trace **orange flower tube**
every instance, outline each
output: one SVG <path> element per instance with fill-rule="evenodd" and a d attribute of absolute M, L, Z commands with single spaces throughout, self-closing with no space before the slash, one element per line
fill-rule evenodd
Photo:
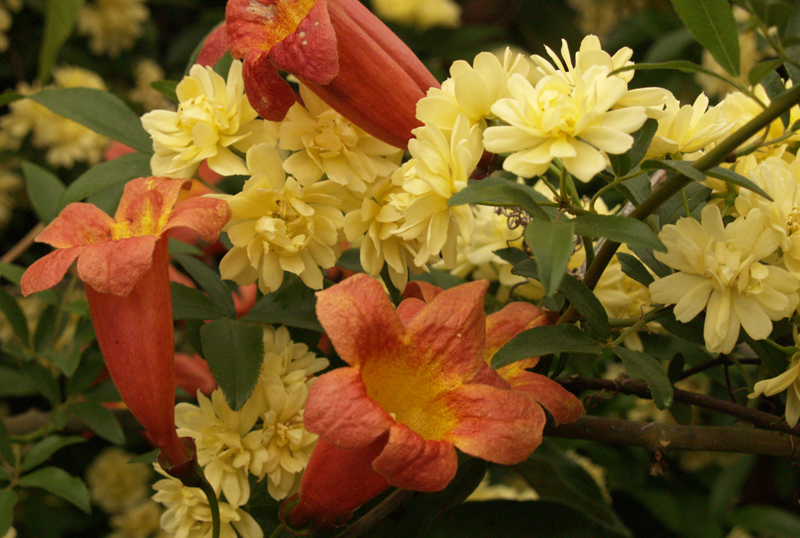
<path fill-rule="evenodd" d="M 288 500 L 282 508 L 282 519 L 291 529 L 316 528 L 340 524 L 353 510 L 389 486 L 422 491 L 441 491 L 455 476 L 457 465 L 456 449 L 492 462 L 510 465 L 524 460 L 541 442 L 545 416 L 539 400 L 515 389 L 487 364 L 487 353 L 497 351 L 487 346 L 487 322 L 482 303 L 488 285 L 486 281 L 473 282 L 444 291 L 436 289 L 424 300 L 412 296 L 395 309 L 378 281 L 360 273 L 318 294 L 317 316 L 340 357 L 351 366 L 324 374 L 312 385 L 305 411 L 305 427 L 320 436 L 303 477 L 299 498 Z M 559 391 L 554 400 L 562 397 L 581 404 L 573 395 Z M 574 409 L 558 418 L 564 421 L 577 418 Z M 536 310 L 536 319 L 541 318 L 544 311 Z M 488 338 L 493 347 L 499 338 Z"/>
<path fill-rule="evenodd" d="M 189 461 L 192 455 L 177 437 L 174 422 L 175 375 L 174 366 L 174 338 L 168 268 L 167 240 L 161 237 L 169 228 L 184 227 L 195 229 L 205 240 L 214 241 L 231 215 L 226 202 L 197 197 L 178 204 L 180 189 L 190 184 L 188 180 L 150 177 L 129 181 L 113 219 L 91 204 L 71 203 L 35 239 L 58 249 L 32 264 L 23 276 L 21 284 L 24 296 L 49 288 L 59 283 L 76 258 L 78 275 L 84 283 L 91 316 L 98 342 L 109 372 L 124 402 L 160 449 L 163 457 L 170 465 L 177 466 Z"/>
<path fill-rule="evenodd" d="M 416 118 L 416 104 L 431 87 L 439 87 L 438 82 L 411 50 L 358 0 L 229 0 L 226 10 L 228 44 L 234 58 L 244 60 L 243 73 L 246 92 L 253 107 L 262 117 L 272 121 L 281 121 L 295 101 L 294 91 L 278 73 L 279 69 L 293 74 L 334 109 L 370 134 L 396 147 L 406 148 L 413 129 L 422 125 Z"/>

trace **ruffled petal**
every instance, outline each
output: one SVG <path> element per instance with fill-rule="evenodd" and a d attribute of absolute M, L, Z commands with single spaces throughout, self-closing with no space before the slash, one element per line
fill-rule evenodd
<path fill-rule="evenodd" d="M 555 381 L 545 376 L 524 370 L 517 371 L 512 374 L 505 375 L 504 369 L 514 366 L 513 364 L 498 371 L 508 381 L 514 389 L 530 396 L 547 410 L 553 417 L 557 425 L 575 421 L 583 414 L 584 406 L 579 399 Z"/>
<path fill-rule="evenodd" d="M 538 326 L 553 324 L 557 318 L 557 313 L 546 311 L 531 304 L 522 302 L 514 302 L 506 306 L 501 310 L 489 315 L 486 320 L 487 334 L 486 354 L 487 362 L 504 345 L 515 336 L 524 330 Z"/>
<path fill-rule="evenodd" d="M 211 242 L 216 240 L 223 226 L 230 220 L 231 212 L 228 204 L 223 200 L 195 197 L 180 203 L 175 209 L 163 230 L 180 227 L 185 227 L 194 230 L 206 241 Z"/>
<path fill-rule="evenodd" d="M 157 177 L 131 179 L 125 186 L 125 190 L 115 215 L 116 223 L 114 227 L 116 238 L 124 238 L 134 236 L 159 235 L 168 222 L 177 203 L 181 191 L 184 187 L 188 189 L 191 184 L 190 180 Z"/>
<path fill-rule="evenodd" d="M 156 235 L 147 235 L 93 244 L 85 247 L 78 260 L 78 274 L 82 281 L 100 293 L 112 294 L 123 297 L 128 295 L 142 276 L 152 266 L 154 248 L 160 237 Z"/>
<path fill-rule="evenodd" d="M 254 50 L 246 54 L 243 66 L 243 76 L 245 88 L 245 92 L 252 107 L 262 118 L 275 122 L 282 121 L 291 107 L 296 101 L 296 96 L 291 86 L 281 77 L 276 68 L 268 59 L 266 52 Z"/>
<path fill-rule="evenodd" d="M 76 247 L 60 249 L 49 254 L 33 263 L 24 273 L 21 280 L 21 289 L 24 296 L 51 288 L 61 281 L 71 265 L 79 255 L 84 248 L 83 246 L 76 246 Z"/>
<path fill-rule="evenodd" d="M 389 440 L 381 453 L 373 462 L 373 468 L 387 479 L 390 485 L 401 488 L 422 491 L 439 491 L 445 488 L 455 475 L 457 468 L 457 456 L 454 446 L 448 441 L 434 441 L 426 440 L 403 424 L 395 424 L 390 430 Z"/>
<path fill-rule="evenodd" d="M 109 240 L 111 236 L 111 226 L 115 221 L 96 206 L 86 203 L 70 203 L 61 212 L 36 238 L 36 242 L 45 243 L 57 248 L 66 248 L 90 244 Z"/>

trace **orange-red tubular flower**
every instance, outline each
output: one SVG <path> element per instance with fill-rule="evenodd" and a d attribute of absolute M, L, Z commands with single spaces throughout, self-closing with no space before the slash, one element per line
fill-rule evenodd
<path fill-rule="evenodd" d="M 416 118 L 416 103 L 432 87 L 440 87 L 437 81 L 408 47 L 358 0 L 229 0 L 226 8 L 227 38 L 233 57 L 244 60 L 243 73 L 246 93 L 254 109 L 264 118 L 273 121 L 281 121 L 296 99 L 289 84 L 279 76 L 278 69 L 292 73 L 333 108 L 358 126 L 379 139 L 400 148 L 406 148 L 413 129 L 422 125 Z"/>
<path fill-rule="evenodd" d="M 285 505 L 283 519 L 290 527 L 334 523 L 390 485 L 406 489 L 438 492 L 454 478 L 457 466 L 456 448 L 473 456 L 503 464 L 515 464 L 525 459 L 541 442 L 545 418 L 542 407 L 524 393 L 515 390 L 487 364 L 487 321 L 482 303 L 488 285 L 486 281 L 468 283 L 437 294 L 426 303 L 418 299 L 408 299 L 395 309 L 378 281 L 360 273 L 318 294 L 317 315 L 340 357 L 350 365 L 323 375 L 312 385 L 305 411 L 305 427 L 320 436 L 303 477 L 298 503 Z"/>
<path fill-rule="evenodd" d="M 196 230 L 206 241 L 214 241 L 231 215 L 226 202 L 206 198 L 193 198 L 177 204 L 181 188 L 190 184 L 188 180 L 150 177 L 129 181 L 113 219 L 92 204 L 76 203 L 68 205 L 35 239 L 58 249 L 32 264 L 23 276 L 21 284 L 24 296 L 49 288 L 59 283 L 76 258 L 78 275 L 84 283 L 91 316 L 100 348 L 110 374 L 125 403 L 160 449 L 167 462 L 174 466 L 184 463 L 192 457 L 177 437 L 174 422 L 175 375 L 174 366 L 174 338 L 168 268 L 167 240 L 161 237 L 168 229 L 186 227 Z"/>

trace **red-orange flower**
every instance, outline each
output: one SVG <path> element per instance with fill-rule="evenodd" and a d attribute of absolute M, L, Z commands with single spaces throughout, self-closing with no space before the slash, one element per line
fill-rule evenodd
<path fill-rule="evenodd" d="M 388 486 L 425 491 L 440 491 L 453 479 L 457 468 L 456 448 L 468 454 L 502 464 L 515 464 L 525 459 L 541 442 L 545 418 L 542 408 L 526 394 L 512 389 L 510 384 L 490 368 L 487 362 L 487 318 L 482 305 L 488 282 L 472 282 L 435 294 L 426 302 L 417 298 L 407 299 L 395 310 L 379 282 L 361 273 L 317 294 L 317 315 L 340 357 L 350 365 L 321 376 L 311 388 L 305 412 L 305 427 L 320 436 L 302 480 L 299 501 L 285 505 L 283 520 L 293 528 L 311 523 L 334 523 Z"/>
<path fill-rule="evenodd" d="M 416 118 L 416 103 L 429 89 L 440 85 L 409 48 L 358 0 L 229 0 L 226 11 L 227 37 L 233 58 L 244 59 L 243 73 L 246 93 L 254 109 L 264 118 L 273 121 L 281 121 L 295 101 L 294 91 L 279 74 L 278 69 L 292 73 L 335 110 L 372 135 L 396 147 L 406 148 L 413 129 L 422 125 Z"/>
<path fill-rule="evenodd" d="M 174 368 L 174 338 L 168 268 L 167 240 L 161 237 L 166 231 L 178 227 L 187 227 L 197 231 L 206 241 L 214 241 L 231 214 L 226 202 L 206 198 L 193 198 L 178 204 L 180 189 L 190 184 L 188 180 L 152 177 L 135 179 L 128 183 L 113 219 L 91 204 L 71 203 L 35 239 L 58 249 L 32 264 L 23 276 L 21 284 L 24 296 L 49 288 L 59 283 L 76 258 L 78 275 L 84 283 L 91 316 L 100 348 L 110 374 L 125 403 L 146 430 L 171 465 L 180 465 L 191 456 L 177 437 L 174 424 L 175 373 Z"/>

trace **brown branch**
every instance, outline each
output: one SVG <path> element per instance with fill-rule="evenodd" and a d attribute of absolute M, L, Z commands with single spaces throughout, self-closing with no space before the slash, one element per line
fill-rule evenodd
<path fill-rule="evenodd" d="M 33 228 L 16 244 L 4 254 L 0 258 L 0 262 L 5 263 L 11 263 L 21 254 L 27 250 L 33 243 L 36 237 L 43 230 L 45 226 L 43 223 L 39 223 Z"/>
<path fill-rule="evenodd" d="M 546 436 L 574 439 L 590 440 L 622 445 L 643 447 L 652 452 L 659 450 L 691 450 L 748 453 L 777 457 L 800 458 L 800 444 L 790 435 L 769 432 L 741 425 L 728 427 L 708 426 L 686 426 L 682 425 L 632 421 L 620 419 L 589 416 L 584 416 L 575 422 L 557 426 L 548 425 L 544 432 Z"/>
<path fill-rule="evenodd" d="M 791 427 L 778 416 L 730 402 L 709 396 L 688 391 L 674 389 L 674 400 L 729 415 L 764 429 L 787 433 L 800 438 L 800 426 Z M 604 390 L 621 393 L 635 395 L 641 398 L 652 399 L 650 391 L 644 382 L 631 379 L 610 380 L 573 377 L 558 379 L 559 383 L 571 392 L 578 393 L 587 390 Z"/>
<path fill-rule="evenodd" d="M 704 371 L 720 365 L 730 365 L 735 363 L 725 355 L 698 365 L 682 372 L 673 381 L 676 383 L 691 376 Z M 761 359 L 755 358 L 751 358 L 749 359 L 740 359 L 737 361 L 741 364 L 749 364 L 756 365 L 761 363 Z"/>

